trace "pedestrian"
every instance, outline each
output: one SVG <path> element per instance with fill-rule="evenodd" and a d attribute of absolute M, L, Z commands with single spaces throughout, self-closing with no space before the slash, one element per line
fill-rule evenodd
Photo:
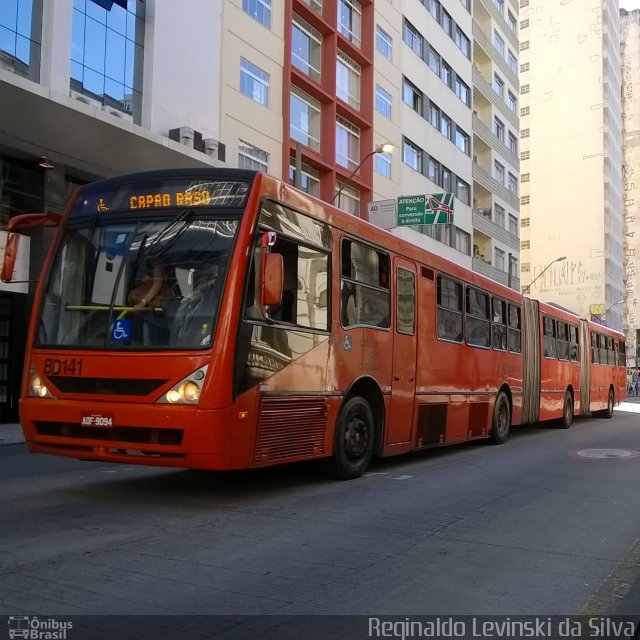
<path fill-rule="evenodd" d="M 632 371 L 631 382 L 631 395 L 637 395 L 636 390 L 637 384 L 637 380 L 638 376 L 636 371 Z"/>
<path fill-rule="evenodd" d="M 636 397 L 640 395 L 640 369 L 636 371 L 635 386 L 634 390 L 635 394 Z"/>

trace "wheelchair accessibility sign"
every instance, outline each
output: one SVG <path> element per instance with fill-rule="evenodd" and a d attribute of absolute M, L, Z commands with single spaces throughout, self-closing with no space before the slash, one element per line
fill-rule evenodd
<path fill-rule="evenodd" d="M 121 342 L 129 341 L 131 335 L 132 321 L 129 319 L 118 319 L 113 323 L 111 331 L 111 337 L 112 341 Z"/>

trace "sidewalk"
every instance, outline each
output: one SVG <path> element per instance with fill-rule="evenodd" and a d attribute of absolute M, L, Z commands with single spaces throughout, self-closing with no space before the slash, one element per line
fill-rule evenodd
<path fill-rule="evenodd" d="M 22 430 L 19 424 L 10 424 L 0 424 L 0 446 L 21 443 L 25 442 Z"/>

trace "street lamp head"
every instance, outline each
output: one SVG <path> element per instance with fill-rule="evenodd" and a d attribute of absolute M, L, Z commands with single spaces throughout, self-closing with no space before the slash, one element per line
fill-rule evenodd
<path fill-rule="evenodd" d="M 394 145 L 391 143 L 382 143 L 376 147 L 375 152 L 376 154 L 381 153 L 390 153 L 394 150 Z"/>
<path fill-rule="evenodd" d="M 558 257 L 555 261 L 557 262 L 566 260 L 568 258 L 565 256 L 560 256 L 562 257 Z"/>

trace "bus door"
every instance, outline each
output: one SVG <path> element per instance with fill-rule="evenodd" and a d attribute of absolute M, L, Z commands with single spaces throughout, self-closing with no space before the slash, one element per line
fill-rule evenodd
<path fill-rule="evenodd" d="M 416 378 L 417 326 L 416 287 L 416 270 L 414 264 L 396 257 L 394 261 L 395 285 L 395 323 L 392 327 L 394 337 L 393 343 L 391 397 L 388 427 L 386 433 L 386 444 L 390 445 L 410 442 L 414 416 L 414 405 Z"/>

